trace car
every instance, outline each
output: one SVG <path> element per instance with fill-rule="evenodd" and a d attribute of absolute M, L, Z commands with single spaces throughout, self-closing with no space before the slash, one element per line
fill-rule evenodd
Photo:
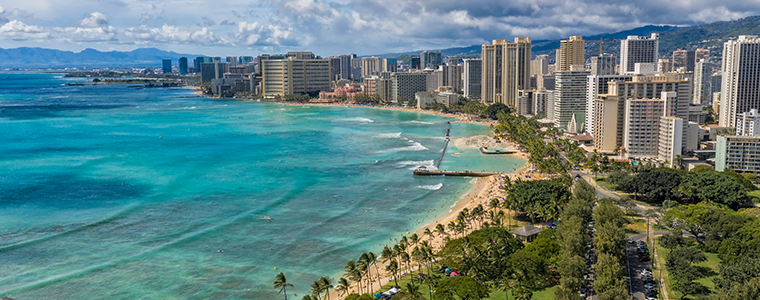
<path fill-rule="evenodd" d="M 651 276 L 654 274 L 651 271 L 643 270 L 640 274 L 642 277 L 647 276 Z"/>
<path fill-rule="evenodd" d="M 646 283 L 644 284 L 649 283 L 654 283 L 654 281 L 652 277 L 645 277 L 641 279 L 643 280 L 642 281 Z"/>
<path fill-rule="evenodd" d="M 644 285 L 644 288 L 648 290 L 655 290 L 657 288 L 656 285 L 657 284 L 652 283 L 648 283 Z"/>
<path fill-rule="evenodd" d="M 645 297 L 645 300 L 659 300 L 655 297 Z"/>
<path fill-rule="evenodd" d="M 633 244 L 634 242 L 632 238 L 628 238 L 628 244 Z"/>
<path fill-rule="evenodd" d="M 658 296 L 656 292 L 657 291 L 651 291 L 653 292 L 649 292 L 645 294 L 645 297 L 649 297 L 656 298 Z"/>

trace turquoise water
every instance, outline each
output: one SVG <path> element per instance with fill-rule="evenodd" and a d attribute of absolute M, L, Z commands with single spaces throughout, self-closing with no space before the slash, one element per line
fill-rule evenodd
<path fill-rule="evenodd" d="M 275 299 L 271 284 L 277 272 L 284 272 L 300 299 L 319 276 L 339 276 L 345 263 L 366 251 L 379 251 L 385 243 L 444 214 L 472 185 L 469 178 L 413 177 L 410 170 L 420 165 L 432 166 L 444 146 L 443 134 L 450 125 L 454 137 L 489 133 L 486 126 L 453 123 L 447 126 L 445 118 L 412 113 L 358 108 L 289 106 L 202 98 L 185 89 L 131 89 L 124 85 L 60 86 L 66 82 L 78 81 L 52 74 L 0 73 L 0 295 L 22 299 Z M 444 159 L 441 169 L 483 169 L 508 171 L 524 163 L 519 159 L 499 157 L 479 158 L 475 150 L 466 150 L 469 156 L 454 148 Z"/>

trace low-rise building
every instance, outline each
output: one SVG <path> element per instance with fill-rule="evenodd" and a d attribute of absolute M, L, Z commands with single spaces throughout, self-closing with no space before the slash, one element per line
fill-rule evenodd
<path fill-rule="evenodd" d="M 715 167 L 716 171 L 723 171 L 731 169 L 735 171 L 756 173 L 760 171 L 760 136 L 718 136 L 716 146 Z"/>

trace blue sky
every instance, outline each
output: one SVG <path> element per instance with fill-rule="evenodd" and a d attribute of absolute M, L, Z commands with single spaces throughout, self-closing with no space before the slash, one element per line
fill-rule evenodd
<path fill-rule="evenodd" d="M 650 24 L 688 25 L 760 15 L 760 0 L 728 0 L 718 1 L 696 0 L 639 0 L 635 1 L 597 0 L 432 0 L 422 1 L 400 0 L 178 0 L 0 0 L 0 48 L 29 46 L 79 51 L 86 48 L 104 50 L 130 50 L 143 47 L 153 47 L 185 53 L 215 55 L 255 55 L 262 53 L 309 50 L 324 56 L 351 53 L 363 55 L 424 49 L 437 49 L 485 43 L 493 39 L 511 39 L 515 36 L 529 36 L 535 39 L 556 38 L 619 31 Z"/>

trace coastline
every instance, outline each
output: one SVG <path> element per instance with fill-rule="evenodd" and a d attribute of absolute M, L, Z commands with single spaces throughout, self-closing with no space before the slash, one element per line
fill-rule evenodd
<path fill-rule="evenodd" d="M 478 124 L 488 126 L 493 126 L 497 125 L 497 121 L 481 121 L 473 115 L 448 113 L 436 111 L 402 107 L 380 106 L 361 105 L 349 103 L 330 103 L 308 102 L 290 102 L 278 101 L 278 103 L 289 106 L 318 106 L 341 107 L 349 107 L 373 109 L 400 111 L 433 115 L 455 119 L 457 119 L 452 122 L 461 123 Z"/>

